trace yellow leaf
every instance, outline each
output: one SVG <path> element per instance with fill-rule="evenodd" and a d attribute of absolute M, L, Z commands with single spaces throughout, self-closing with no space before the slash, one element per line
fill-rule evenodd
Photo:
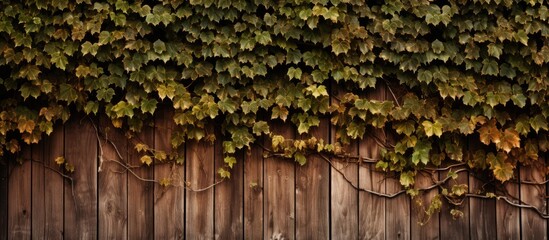
<path fill-rule="evenodd" d="M 481 126 L 477 131 L 479 132 L 480 136 L 480 141 L 487 145 L 491 143 L 489 142 L 499 143 L 501 139 L 501 132 L 497 128 L 495 119 L 492 119 Z"/>
<path fill-rule="evenodd" d="M 495 145 L 499 148 L 503 150 L 506 152 L 510 152 L 512 148 L 516 148 L 520 147 L 520 139 L 519 135 L 517 131 L 509 128 L 504 131 L 501 137 L 501 141 Z"/>
<path fill-rule="evenodd" d="M 65 158 L 62 156 L 60 156 L 56 158 L 55 159 L 56 164 L 61 165 L 64 163 L 65 163 Z"/>
<path fill-rule="evenodd" d="M 140 160 L 143 163 L 148 165 L 149 167 L 152 163 L 152 158 L 150 156 L 146 155 L 145 155 L 141 157 Z"/>
<path fill-rule="evenodd" d="M 149 149 L 148 145 L 141 143 L 137 143 L 135 146 L 136 151 L 138 152 L 147 151 Z"/>
<path fill-rule="evenodd" d="M 171 185 L 171 179 L 169 178 L 164 178 L 160 180 L 159 184 L 164 187 L 167 187 Z"/>
<path fill-rule="evenodd" d="M 75 168 L 73 164 L 66 162 L 65 164 L 65 168 L 67 172 L 72 173 L 75 171 Z"/>

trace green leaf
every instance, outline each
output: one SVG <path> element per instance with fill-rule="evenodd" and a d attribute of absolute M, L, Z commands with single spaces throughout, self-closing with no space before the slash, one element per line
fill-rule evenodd
<path fill-rule="evenodd" d="M 503 48 L 501 44 L 498 44 L 492 43 L 488 45 L 488 53 L 489 55 L 494 57 L 498 59 L 500 58 L 500 56 L 503 52 Z"/>
<path fill-rule="evenodd" d="M 259 43 L 265 45 L 267 45 L 271 43 L 272 41 L 270 34 L 268 31 L 256 31 L 255 34 L 255 40 Z"/>
<path fill-rule="evenodd" d="M 225 158 L 224 156 L 224 161 L 229 167 L 230 168 L 232 169 L 234 165 L 237 162 L 235 157 L 231 156 L 226 156 Z"/>
<path fill-rule="evenodd" d="M 124 101 L 121 101 L 114 105 L 111 110 L 117 114 L 115 115 L 119 118 L 126 117 L 132 118 L 134 114 L 133 108 L 131 105 Z"/>
<path fill-rule="evenodd" d="M 295 161 L 301 165 L 302 166 L 306 164 L 307 160 L 305 156 L 300 152 L 296 152 L 294 155 L 294 157 Z"/>
<path fill-rule="evenodd" d="M 290 80 L 295 79 L 299 80 L 300 79 L 301 79 L 302 74 L 302 70 L 299 68 L 290 67 L 288 70 L 287 74 Z"/>
<path fill-rule="evenodd" d="M 482 68 L 481 73 L 487 75 L 497 76 L 499 72 L 499 67 L 498 63 L 494 60 L 489 59 L 485 59 L 482 63 L 483 63 L 483 67 Z"/>
<path fill-rule="evenodd" d="M 415 173 L 411 171 L 407 171 L 405 172 L 401 172 L 400 177 L 400 184 L 405 187 L 407 188 L 411 186 L 415 183 Z"/>
<path fill-rule="evenodd" d="M 231 177 L 231 173 L 223 168 L 219 168 L 217 173 L 218 173 L 221 178 L 225 179 L 229 179 Z"/>
<path fill-rule="evenodd" d="M 438 54 L 443 53 L 441 52 L 445 50 L 444 45 L 440 40 L 437 39 L 431 43 L 431 47 L 432 47 L 434 53 Z"/>
<path fill-rule="evenodd" d="M 69 102 L 69 103 L 74 102 L 78 99 L 78 92 L 70 85 L 64 83 L 59 85 L 59 96 L 58 94 L 59 100 L 61 100 Z"/>
<path fill-rule="evenodd" d="M 520 30 L 516 32 L 514 36 L 515 41 L 519 41 L 520 42 L 526 46 L 528 46 L 528 37 L 525 31 L 524 30 Z"/>
<path fill-rule="evenodd" d="M 435 135 L 439 137 L 441 136 L 443 132 L 442 129 L 442 125 L 437 119 L 434 124 L 430 121 L 426 120 L 427 121 L 423 121 L 422 124 L 424 128 L 425 132 L 428 137 Z"/>
<path fill-rule="evenodd" d="M 262 133 L 269 134 L 270 132 L 268 123 L 265 121 L 257 121 L 256 123 L 255 121 L 253 128 L 253 132 L 256 136 L 260 136 Z"/>
<path fill-rule="evenodd" d="M 548 128 L 548 124 L 546 118 L 542 116 L 544 115 L 538 114 L 536 116 L 530 119 L 530 124 L 532 128 L 537 132 L 535 133 L 540 132 L 538 131 L 542 129 L 545 130 L 549 130 Z"/>
<path fill-rule="evenodd" d="M 156 53 L 161 54 L 166 51 L 166 44 L 162 41 L 160 40 L 156 40 L 153 44 L 153 48 Z"/>
<path fill-rule="evenodd" d="M 155 99 L 143 99 L 141 103 L 141 110 L 144 114 L 145 113 L 149 112 L 150 114 L 154 114 L 155 110 L 157 106 L 158 101 Z"/>

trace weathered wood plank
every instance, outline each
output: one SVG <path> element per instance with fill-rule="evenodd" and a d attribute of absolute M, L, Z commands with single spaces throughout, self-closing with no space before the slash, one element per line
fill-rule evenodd
<path fill-rule="evenodd" d="M 31 219 L 32 239 L 43 239 L 45 235 L 45 223 L 47 219 L 45 217 L 45 184 L 46 186 L 45 178 L 45 171 L 43 153 L 44 155 L 44 145 L 43 140 L 37 144 L 31 145 L 32 152 L 31 156 L 32 162 L 31 193 L 31 200 L 32 208 Z"/>
<path fill-rule="evenodd" d="M 438 192 L 438 188 L 433 188 L 435 189 L 428 190 L 424 192 L 420 192 L 420 196 L 417 196 L 415 201 L 421 200 L 423 206 L 418 206 L 417 202 L 413 204 L 411 227 L 412 239 L 440 239 L 439 232 L 440 225 L 439 222 L 440 217 L 438 212 L 433 213 L 430 217 L 425 215 L 424 210 L 428 209 L 433 199 L 437 196 Z M 431 176 L 425 175 L 418 173 L 415 179 L 415 188 L 424 188 L 433 185 Z M 438 179 L 438 176 L 434 177 Z"/>
<path fill-rule="evenodd" d="M 538 213 L 531 209 L 521 209 L 521 235 L 523 239 L 547 239 L 547 220 L 541 218 Z M 520 188 L 520 200 L 526 204 L 531 205 L 545 212 L 546 207 L 546 185 L 537 185 L 521 183 Z M 534 182 L 545 182 L 545 166 L 544 159 L 540 158 L 538 162 L 534 162 L 534 165 L 524 166 L 520 168 L 520 177 L 521 181 Z"/>
<path fill-rule="evenodd" d="M 313 155 L 308 157 L 307 162 L 304 166 L 298 166 L 296 169 L 296 239 L 329 239 L 329 213 L 330 205 L 329 201 L 330 167 L 328 162 L 318 156 Z M 318 139 L 329 140 L 329 124 L 328 119 L 322 119 L 319 126 L 310 130 L 311 135 Z"/>
<path fill-rule="evenodd" d="M 112 125 L 110 119 L 105 118 L 101 118 L 99 122 L 99 129 L 101 136 L 99 143 L 103 152 L 103 163 L 99 166 L 100 170 L 98 173 L 98 196 L 99 200 L 98 231 L 99 239 L 127 239 L 127 171 L 119 164 L 127 164 L 127 140 L 123 133 Z"/>
<path fill-rule="evenodd" d="M 360 190 L 358 203 L 359 223 L 359 239 L 385 239 L 386 232 L 385 227 L 385 211 L 386 199 Z M 383 174 L 375 169 L 375 164 L 365 164 L 359 163 L 359 187 L 381 193 L 385 193 L 386 188 Z M 371 159 L 379 159 L 379 147 L 378 142 L 382 143 L 386 141 L 385 132 L 379 129 L 369 127 L 366 134 L 359 142 L 359 156 Z M 385 90 L 384 84 L 380 83 L 375 89 L 368 92 L 365 97 L 371 100 L 385 100 Z"/>
<path fill-rule="evenodd" d="M 264 192 L 265 196 L 264 211 L 264 239 L 295 239 L 295 165 L 292 160 L 276 158 L 267 158 L 265 161 L 265 183 Z M 294 129 L 285 124 L 277 123 L 273 126 L 272 133 L 284 136 L 287 139 L 294 139 Z M 266 145 L 271 146 L 270 139 L 268 139 Z"/>
<path fill-rule="evenodd" d="M 156 180 L 160 181 L 168 178 L 171 184 L 179 187 L 166 187 L 156 184 L 154 188 L 154 234 L 156 239 L 181 239 L 184 235 L 184 225 L 185 209 L 184 205 L 185 197 L 185 192 L 182 186 L 184 186 L 184 166 L 173 164 L 160 163 L 155 160 L 154 172 L 154 176 Z M 155 119 L 154 146 L 155 150 L 163 151 L 168 154 L 171 153 L 171 136 L 174 128 L 173 117 L 173 111 L 165 108 L 160 108 L 157 112 Z"/>
<path fill-rule="evenodd" d="M 151 182 L 142 181 L 132 174 L 128 174 L 128 239 L 154 239 L 154 184 Z M 129 154 L 128 161 L 131 166 L 143 166 L 138 168 L 132 169 L 134 173 L 141 178 L 146 179 L 153 179 L 153 167 L 144 165 L 140 160 L 144 153 L 138 153 L 135 148 L 134 144 L 129 144 L 128 147 Z M 154 128 L 145 126 L 135 139 L 136 143 L 140 143 L 145 144 L 150 147 L 154 147 Z"/>
<path fill-rule="evenodd" d="M 469 199 L 466 198 L 461 205 L 456 207 L 452 206 L 447 201 L 443 202 L 440 214 L 440 238 L 443 239 L 470 239 L 470 228 L 469 203 Z M 458 177 L 455 181 L 451 181 L 451 184 L 445 184 L 445 187 L 451 191 L 453 185 L 464 184 L 468 185 L 469 181 L 468 172 L 458 172 Z M 463 216 L 459 218 L 454 218 L 450 212 L 453 208 L 462 212 Z M 441 179 L 447 178 L 448 171 L 441 171 L 439 177 Z"/>
<path fill-rule="evenodd" d="M 235 156 L 237 159 L 237 163 L 229 170 L 224 161 L 223 149 L 222 145 L 223 139 L 216 139 L 215 144 L 215 164 L 214 173 L 223 166 L 231 172 L 231 177 L 215 187 L 215 206 L 211 206 L 214 210 L 214 217 L 215 221 L 214 226 L 214 234 L 216 239 L 244 239 L 243 218 L 243 200 L 244 188 L 243 190 L 244 172 L 243 153 L 239 152 Z M 219 174 L 215 174 L 216 182 L 222 180 Z M 220 132 L 216 132 L 216 136 L 222 136 Z"/>
<path fill-rule="evenodd" d="M 469 208 L 470 216 L 469 214 L 470 222 L 470 239 L 493 239 L 497 235 L 496 228 L 496 199 L 488 199 L 470 198 Z M 475 194 L 482 193 L 486 190 L 491 191 L 484 188 L 484 183 L 471 174 L 469 177 L 469 186 L 470 192 Z"/>
<path fill-rule="evenodd" d="M 260 239 L 263 237 L 264 225 L 263 201 L 264 199 L 264 175 L 263 177 L 264 170 L 263 149 L 257 145 L 253 145 L 249 153 L 245 154 L 244 159 L 244 228 L 244 236 L 246 240 Z M 263 138 L 258 138 L 257 142 L 264 142 Z"/>
<path fill-rule="evenodd" d="M 503 200 L 498 200 L 496 203 L 496 211 L 497 227 L 496 225 L 497 233 L 497 239 L 520 239 L 520 210 L 516 207 L 510 205 Z M 514 196 L 519 197 L 519 187 L 517 183 L 506 182 L 505 185 L 505 189 L 510 195 Z"/>
<path fill-rule="evenodd" d="M 337 160 L 332 160 L 331 177 L 331 239 L 358 239 L 359 228 L 358 225 L 358 192 L 353 186 L 358 186 L 358 165 L 353 163 L 349 163 Z M 352 155 L 358 155 L 358 143 L 355 141 L 348 146 L 344 146 L 344 151 Z M 332 86 L 331 96 L 336 96 L 340 98 L 345 94 L 335 83 Z M 332 127 L 330 143 L 335 143 L 336 139 L 336 129 Z M 331 97 L 331 105 L 338 105 L 339 101 L 336 97 Z"/>
<path fill-rule="evenodd" d="M 201 238 L 208 239 L 214 239 L 214 188 L 208 188 L 207 190 L 195 192 L 189 190 L 186 195 L 186 212 L 187 216 L 186 227 L 186 239 L 197 239 Z M 191 141 L 187 142 L 186 173 L 186 181 L 192 189 L 203 189 L 213 184 L 216 172 L 214 169 L 215 145 L 204 140 L 199 142 Z M 213 131 L 211 128 L 206 131 Z"/>
<path fill-rule="evenodd" d="M 400 195 L 386 200 L 386 222 L 385 220 L 386 228 L 386 239 L 411 239 L 411 226 L 418 223 L 411 221 L 411 202 L 409 197 L 405 193 Z M 400 183 L 398 178 L 389 177 L 385 180 L 386 186 L 386 192 L 389 194 L 393 194 L 402 190 L 402 186 Z M 394 136 L 389 134 L 387 137 L 387 143 L 394 143 Z"/>
<path fill-rule="evenodd" d="M 359 239 L 385 239 L 386 233 L 385 225 L 386 199 L 372 194 L 360 191 L 359 194 Z M 385 186 L 384 175 L 376 170 L 374 164 L 368 164 L 359 164 L 359 187 L 381 193 L 385 193 L 386 189 Z M 373 159 L 379 159 L 379 151 L 378 146 L 372 136 L 365 136 L 365 138 L 359 142 L 359 155 L 362 156 Z M 373 130 L 371 132 L 377 136 L 381 136 L 382 132 Z M 383 140 L 383 137 L 379 137 Z"/>
<path fill-rule="evenodd" d="M 8 178 L 9 166 L 8 164 L 10 160 L 6 157 L 2 157 L 4 158 L 0 158 L 0 216 L 5 216 L 0 218 L 0 239 L 7 239 L 8 235 L 8 184 L 9 180 Z"/>
<path fill-rule="evenodd" d="M 48 138 L 44 139 L 44 159 L 45 171 L 44 176 L 45 180 L 44 205 L 45 233 L 43 239 L 63 239 L 63 226 L 64 218 L 63 214 L 64 204 L 64 183 L 70 184 L 70 181 L 66 180 L 58 173 L 50 169 L 59 169 L 59 165 L 55 161 L 56 158 L 64 155 L 64 126 L 58 126 Z"/>
<path fill-rule="evenodd" d="M 11 164 L 11 170 L 9 178 L 8 193 L 8 200 L 9 204 L 8 211 L 8 239 L 31 239 L 31 182 L 31 146 L 24 146 L 21 153 L 22 163 L 21 165 L 12 160 Z"/>
<path fill-rule="evenodd" d="M 73 186 L 69 183 L 65 184 L 65 188 L 64 192 L 65 198 L 65 213 L 64 237 L 67 239 L 97 239 L 97 161 L 98 157 L 97 148 L 97 139 L 94 127 L 90 119 L 79 115 L 75 115 L 65 124 L 65 158 L 68 163 L 73 165 L 75 173 L 71 174 L 73 181 Z"/>

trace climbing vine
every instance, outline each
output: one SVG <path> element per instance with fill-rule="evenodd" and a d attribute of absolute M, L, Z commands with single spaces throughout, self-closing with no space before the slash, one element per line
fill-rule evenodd
<path fill-rule="evenodd" d="M 22 143 L 33 144 L 52 131 L 54 123 L 68 120 L 73 112 L 83 112 L 89 115 L 106 115 L 116 127 L 135 133 L 148 123 L 159 106 L 173 108 L 176 127 L 170 143 L 175 150 L 189 140 L 211 140 L 217 137 L 204 129 L 212 122 L 218 123 L 226 139 L 223 143 L 226 165 L 218 173 L 228 178 L 236 160 L 235 152 L 248 148 L 262 135 L 272 139 L 272 150 L 305 165 L 309 154 L 345 155 L 343 146 L 366 135 L 372 128 L 384 131 L 393 140 L 384 142 L 381 157 L 374 161 L 379 169 L 398 173 L 401 185 L 413 191 L 416 175 L 430 166 L 439 167 L 457 162 L 466 163 L 468 168 L 488 172 L 499 182 L 513 180 L 518 165 L 544 166 L 543 155 L 548 151 L 549 81 L 549 9 L 545 1 L 481 0 L 401 0 L 379 1 L 345 0 L 317 1 L 226 0 L 154 1 L 27 0 L 0 2 L 0 155 L 18 154 Z M 142 144 L 137 144 L 144 165 L 166 160 L 183 161 L 177 156 L 170 156 Z M 272 133 L 272 121 L 292 122 L 301 136 L 299 140 L 290 140 Z M 319 126 L 322 119 L 328 119 L 335 132 L 334 140 L 313 138 L 309 130 Z M 367 92 L 387 89 L 387 97 L 380 101 L 366 97 Z M 457 186 L 452 194 L 464 195 L 463 189 Z"/>

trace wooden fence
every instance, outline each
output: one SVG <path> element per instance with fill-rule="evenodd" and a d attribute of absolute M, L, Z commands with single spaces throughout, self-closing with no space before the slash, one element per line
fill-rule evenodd
<path fill-rule="evenodd" d="M 23 159 L 33 159 L 19 164 L 5 158 L 1 167 L 0 197 L 0 239 L 253 239 L 522 239 L 548 239 L 547 222 L 532 210 L 513 207 L 501 200 L 468 198 L 460 208 L 464 216 L 454 221 L 447 208 L 432 216 L 423 227 L 416 222 L 424 220 L 420 209 L 405 194 L 392 198 L 384 198 L 362 191 L 357 191 L 347 180 L 359 187 L 384 193 L 393 193 L 401 190 L 398 182 L 377 171 L 370 164 L 353 164 L 333 160 L 333 166 L 319 157 L 309 157 L 307 165 L 301 167 L 287 160 L 265 157 L 262 147 L 254 146 L 249 153 L 241 153 L 230 179 L 203 191 L 195 192 L 180 187 L 186 186 L 195 190 L 212 185 L 219 180 L 215 170 L 223 164 L 221 138 L 213 144 L 188 142 L 183 153 L 186 161 L 182 165 L 164 164 L 148 167 L 135 168 L 130 172 L 113 160 L 130 165 L 140 165 L 140 156 L 126 138 L 103 123 L 95 124 L 88 118 L 74 118 L 66 124 L 57 128 L 51 136 L 23 151 Z M 154 128 L 148 128 L 138 137 L 144 142 L 158 149 L 169 150 L 170 112 L 159 112 Z M 529 204 L 545 208 L 547 185 L 507 184 L 507 190 Z M 377 157 L 378 150 L 373 139 L 367 138 L 350 146 L 346 151 L 368 157 Z M 70 175 L 72 180 L 62 176 L 54 159 L 63 155 L 76 171 Z M 520 169 L 520 179 L 542 181 L 545 175 L 532 169 Z M 324 120 L 313 134 L 327 139 L 331 137 L 329 126 Z M 470 193 L 477 190 L 484 185 L 474 177 L 465 175 L 466 182 L 470 185 Z M 296 137 L 295 131 L 282 125 L 273 131 L 289 138 Z M 143 179 L 160 180 L 169 177 L 177 187 L 164 187 Z M 439 190 L 435 188 L 423 198 L 427 203 Z M 97 136 L 96 124 L 112 144 Z M 433 184 L 429 178 L 423 178 L 418 184 Z"/>

